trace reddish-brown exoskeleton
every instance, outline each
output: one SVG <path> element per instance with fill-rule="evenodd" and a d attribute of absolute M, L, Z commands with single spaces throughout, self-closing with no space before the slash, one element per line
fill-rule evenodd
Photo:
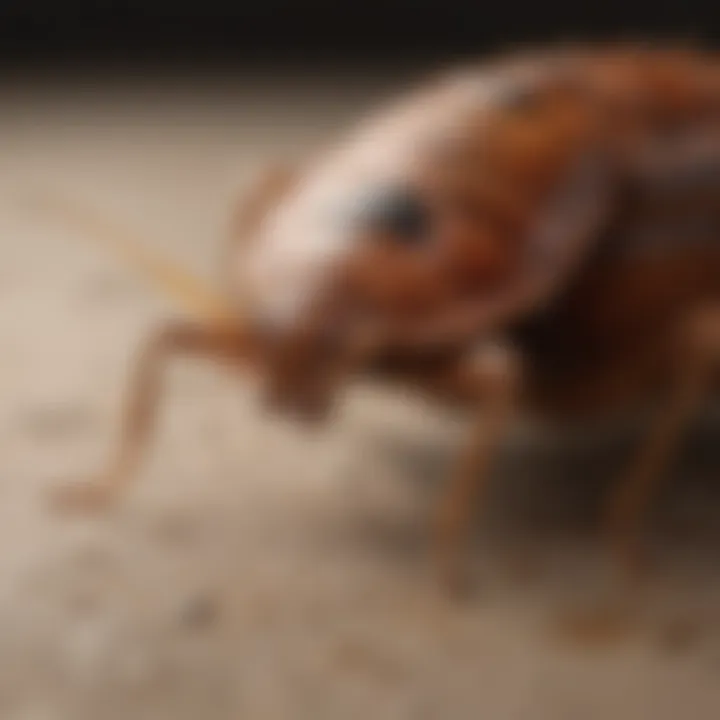
<path fill-rule="evenodd" d="M 657 405 L 654 424 L 609 501 L 605 522 L 614 548 L 627 560 L 643 511 L 689 420 L 715 388 L 720 350 L 720 64 L 716 56 L 692 50 L 627 46 L 585 50 L 565 49 L 519 57 L 447 74 L 377 114 L 305 169 L 269 172 L 239 210 L 223 272 L 230 284 L 218 319 L 166 327 L 152 339 L 140 363 L 117 460 L 96 484 L 62 490 L 63 502 L 84 506 L 111 501 L 132 475 L 150 432 L 157 401 L 157 378 L 167 357 L 180 353 L 211 357 L 258 373 L 269 405 L 302 419 L 322 420 L 343 384 L 358 374 L 406 384 L 477 410 L 477 418 L 438 510 L 437 543 L 442 571 L 450 580 L 460 577 L 462 548 L 493 457 L 517 408 L 556 421 Z"/>

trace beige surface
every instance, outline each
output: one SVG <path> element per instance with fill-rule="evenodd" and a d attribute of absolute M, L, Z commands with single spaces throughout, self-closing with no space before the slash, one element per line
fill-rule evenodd
<path fill-rule="evenodd" d="M 157 443 L 138 484 L 114 514 L 98 521 L 54 518 L 43 502 L 47 488 L 100 466 L 114 432 L 129 362 L 145 334 L 171 309 L 114 260 L 77 240 L 75 232 L 27 205 L 26 191 L 55 188 L 118 218 L 209 278 L 231 201 L 266 158 L 304 151 L 382 91 L 369 80 L 287 79 L 284 85 L 242 81 L 227 85 L 196 79 L 191 86 L 147 79 L 109 89 L 97 82 L 5 91 L 0 127 L 0 398 L 0 529 L 0 717 L 4 720 L 53 720 L 284 718 L 485 718 L 489 720 L 714 719 L 720 716 L 720 638 L 717 607 L 718 495 L 711 483 L 689 482 L 662 505 L 661 540 L 686 543 L 691 549 L 679 556 L 663 555 L 666 571 L 636 632 L 605 648 L 565 647 L 549 630 L 549 620 L 578 593 L 586 597 L 602 577 L 594 552 L 592 518 L 607 471 L 594 455 L 571 456 L 529 444 L 512 449 L 474 560 L 483 580 L 480 596 L 462 608 L 447 603 L 435 592 L 427 572 L 423 522 L 459 428 L 453 421 L 400 398 L 357 396 L 327 433 L 307 436 L 257 414 L 248 386 L 208 367 L 179 362 L 168 375 L 168 398 Z"/>

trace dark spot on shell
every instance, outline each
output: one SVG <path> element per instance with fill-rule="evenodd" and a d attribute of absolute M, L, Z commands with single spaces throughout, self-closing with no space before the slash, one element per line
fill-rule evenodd
<path fill-rule="evenodd" d="M 422 197 L 412 188 L 401 186 L 392 186 L 375 189 L 365 198 L 355 216 L 356 221 L 363 229 L 382 233 L 402 242 L 412 243 L 426 239 L 430 224 L 430 211 Z"/>

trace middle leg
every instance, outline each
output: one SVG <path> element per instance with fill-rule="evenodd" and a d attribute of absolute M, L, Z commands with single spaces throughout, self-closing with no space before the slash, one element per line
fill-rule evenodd
<path fill-rule="evenodd" d="M 434 547 L 443 585 L 452 592 L 461 592 L 467 587 L 468 571 L 466 554 L 469 544 L 469 538 L 476 507 L 482 494 L 486 490 L 493 463 L 514 415 L 522 378 L 519 358 L 516 353 L 504 346 L 489 346 L 476 353 L 470 361 L 455 369 L 445 380 L 454 390 L 471 399 L 478 409 L 465 445 L 452 469 L 439 504 L 436 522 Z"/>

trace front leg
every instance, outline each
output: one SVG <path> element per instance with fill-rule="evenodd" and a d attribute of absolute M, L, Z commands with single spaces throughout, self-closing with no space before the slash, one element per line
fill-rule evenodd
<path fill-rule="evenodd" d="M 111 504 L 134 477 L 154 431 L 161 392 L 162 373 L 167 362 L 174 357 L 182 355 L 191 355 L 238 364 L 248 353 L 247 341 L 241 333 L 232 329 L 208 327 L 183 323 L 166 326 L 150 339 L 138 363 L 129 393 L 129 400 L 121 428 L 121 433 L 115 458 L 98 479 L 88 483 L 61 487 L 54 492 L 52 498 L 57 508 L 64 510 L 98 510 Z"/>
<path fill-rule="evenodd" d="M 438 507 L 434 543 L 438 567 L 443 585 L 454 593 L 467 589 L 468 571 L 466 554 L 475 511 L 489 480 L 493 462 L 506 435 L 517 404 L 522 376 L 519 358 L 515 352 L 504 346 L 490 345 L 481 348 L 442 379 L 448 388 L 470 399 L 477 405 L 476 414 L 465 445 L 452 469 Z"/>

